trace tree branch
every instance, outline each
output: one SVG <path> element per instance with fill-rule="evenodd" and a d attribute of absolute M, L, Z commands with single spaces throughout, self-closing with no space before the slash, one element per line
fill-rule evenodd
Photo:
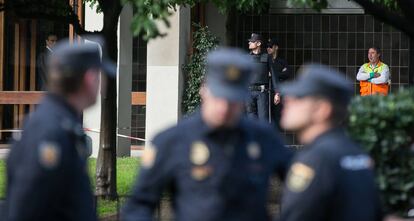
<path fill-rule="evenodd" d="M 410 36 L 414 36 L 414 28 L 408 18 L 401 16 L 401 14 L 391 11 L 384 7 L 376 3 L 374 3 L 369 0 L 353 0 L 357 3 L 363 7 L 367 13 L 372 15 L 380 20 L 393 26 L 399 29 L 404 32 L 408 35 Z"/>

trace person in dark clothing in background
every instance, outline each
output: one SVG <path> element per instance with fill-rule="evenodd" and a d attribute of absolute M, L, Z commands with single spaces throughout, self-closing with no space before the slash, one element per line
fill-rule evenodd
<path fill-rule="evenodd" d="M 274 38 L 269 40 L 267 44 L 268 62 L 269 69 L 271 76 L 272 81 L 271 83 L 274 90 L 272 94 L 271 99 L 273 105 L 271 105 L 271 115 L 273 119 L 272 121 L 276 128 L 280 128 L 279 124 L 282 105 L 279 89 L 280 84 L 290 79 L 291 77 L 291 73 L 287 61 L 279 56 L 279 44 L 278 39 Z"/>
<path fill-rule="evenodd" d="M 56 35 L 52 33 L 48 34 L 45 41 L 46 45 L 43 51 L 38 55 L 37 62 L 37 69 L 36 86 L 36 90 L 46 90 L 47 78 L 47 61 L 48 57 L 52 52 L 53 54 L 53 48 L 56 43 L 58 39 Z"/>

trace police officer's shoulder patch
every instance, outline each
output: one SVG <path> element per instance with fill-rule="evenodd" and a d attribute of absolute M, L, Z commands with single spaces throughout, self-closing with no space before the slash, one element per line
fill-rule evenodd
<path fill-rule="evenodd" d="M 151 168 L 154 164 L 155 159 L 157 154 L 157 150 L 155 146 L 151 143 L 150 143 L 146 146 L 145 147 L 144 152 L 142 157 L 142 161 L 141 165 L 145 168 Z"/>
<path fill-rule="evenodd" d="M 293 192 L 301 192 L 307 189 L 307 188 L 312 181 L 314 177 L 315 173 L 314 169 L 302 163 L 294 163 L 291 167 L 291 168 L 288 175 L 287 184 L 288 189 L 292 191 Z"/>
<path fill-rule="evenodd" d="M 51 142 L 43 142 L 39 145 L 38 152 L 38 156 L 39 162 L 42 167 L 46 169 L 52 169 L 56 168 L 59 164 L 61 159 L 61 152 L 60 148 L 57 143 Z"/>

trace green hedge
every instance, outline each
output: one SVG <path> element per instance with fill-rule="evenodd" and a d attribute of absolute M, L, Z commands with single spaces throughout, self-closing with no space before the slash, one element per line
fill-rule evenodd
<path fill-rule="evenodd" d="M 350 111 L 349 134 L 355 139 L 368 151 L 375 161 L 377 180 L 381 193 L 384 205 L 387 212 L 398 213 L 405 216 L 410 209 L 414 207 L 414 159 L 412 147 L 414 140 L 414 90 L 401 90 L 397 93 L 388 95 L 389 96 L 376 96 L 358 97 L 354 99 L 350 107 Z"/>
<path fill-rule="evenodd" d="M 213 50 L 217 47 L 219 43 L 219 39 L 215 36 L 209 31 L 207 26 L 203 27 L 195 24 L 197 31 L 193 35 L 193 43 L 194 53 L 190 57 L 188 64 L 184 65 L 183 69 L 186 76 L 186 80 L 183 98 L 183 110 L 184 114 L 188 114 L 196 110 L 200 103 L 200 96 L 199 92 L 201 83 L 203 80 L 205 72 L 205 63 L 206 57 L 209 51 Z"/>

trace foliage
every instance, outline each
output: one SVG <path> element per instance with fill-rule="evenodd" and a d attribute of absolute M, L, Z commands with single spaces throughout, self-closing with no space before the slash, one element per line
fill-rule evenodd
<path fill-rule="evenodd" d="M 185 88 L 184 92 L 183 107 L 184 113 L 188 114 L 194 111 L 199 106 L 200 102 L 200 97 L 199 90 L 205 74 L 205 62 L 208 52 L 215 49 L 219 43 L 219 39 L 210 32 L 207 27 L 202 27 L 198 25 L 194 25 L 199 29 L 194 33 L 193 42 L 194 52 L 191 56 L 188 64 L 184 65 L 183 69 L 186 74 L 187 79 Z"/>
<path fill-rule="evenodd" d="M 386 96 L 377 96 L 357 97 L 352 103 L 350 109 L 351 113 L 349 125 L 349 131 L 353 138 L 360 142 L 365 149 L 373 158 L 376 165 L 377 179 L 385 208 L 390 212 L 398 212 L 405 215 L 409 209 L 414 207 L 413 203 L 414 189 L 414 154 L 411 148 L 414 143 L 414 90 L 401 90 L 400 92 Z"/>

